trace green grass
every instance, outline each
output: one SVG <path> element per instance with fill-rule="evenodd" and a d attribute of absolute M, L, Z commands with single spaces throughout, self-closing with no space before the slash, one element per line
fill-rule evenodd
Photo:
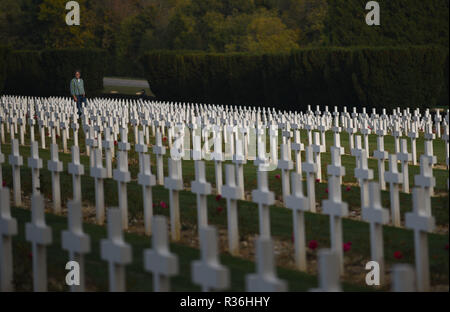
<path fill-rule="evenodd" d="M 388 266 L 399 262 L 414 263 L 414 250 L 413 233 L 408 229 L 384 226 L 384 236 L 385 258 Z M 367 223 L 358 220 L 344 219 L 343 225 L 344 241 L 352 241 L 352 250 L 346 254 L 346 263 L 357 263 L 362 265 L 370 260 L 369 227 Z M 448 284 L 448 251 L 444 248 L 448 241 L 448 234 L 429 234 L 431 280 L 433 285 Z M 448 170 L 435 169 L 434 174 L 437 182 L 436 189 L 442 196 L 432 197 L 432 210 L 438 225 L 448 227 L 448 192 L 447 188 Z M 128 185 L 128 203 L 130 219 L 142 219 L 142 196 L 141 189 L 136 180 L 138 169 L 137 154 L 133 151 L 129 152 L 129 165 L 133 180 Z M 307 240 L 318 240 L 320 248 L 329 247 L 329 217 L 322 214 L 307 213 L 305 219 Z M 274 205 L 271 209 L 271 230 L 275 239 L 291 243 L 292 231 L 292 215 L 289 209 Z M 239 230 L 242 237 L 258 234 L 258 212 L 255 204 L 245 201 L 239 201 Z M 180 195 L 181 218 L 184 230 L 196 227 L 196 195 L 184 190 Z M 227 207 L 223 199 L 218 201 L 213 195 L 208 197 L 208 215 L 209 223 L 226 229 L 226 213 L 218 210 L 218 206 Z M 84 201 L 95 206 L 94 181 L 89 177 L 88 158 L 83 154 L 80 161 L 85 165 L 86 175 L 82 177 L 82 192 Z M 64 163 L 64 171 L 61 176 L 62 199 L 64 203 L 72 197 L 72 183 L 71 176 L 67 174 L 67 163 L 71 161 L 70 154 L 59 153 L 60 158 Z M 360 211 L 360 193 L 358 187 L 352 186 L 349 192 L 343 185 L 343 200 L 347 202 L 351 211 Z M 153 190 L 153 199 L 155 204 L 154 213 L 169 216 L 169 211 L 159 206 L 160 201 L 168 202 L 168 191 L 161 186 L 155 186 Z M 108 178 L 105 182 L 105 202 L 108 207 L 117 206 L 117 183 Z M 244 168 L 246 191 L 256 188 L 256 169 L 250 161 Z M 341 158 L 348 174 L 344 177 L 344 184 L 357 182 L 353 177 L 355 162 L 353 157 L 346 155 Z M 41 170 L 41 191 L 47 198 L 51 198 L 51 178 L 48 170 Z M 194 178 L 194 161 L 183 160 L 183 178 L 187 187 Z M 31 170 L 25 166 L 21 169 L 22 187 L 25 194 L 31 194 Z M 277 197 L 281 197 L 281 182 L 274 177 L 279 171 L 269 172 L 270 188 L 276 193 Z M 445 158 L 445 147 L 442 141 L 436 140 L 434 146 L 439 165 L 442 165 Z M 412 211 L 411 195 L 401 193 L 401 204 L 402 218 L 407 211 Z M 319 203 L 327 197 L 326 191 L 327 183 L 316 183 L 316 198 Z M 198 258 L 198 252 L 188 247 L 176 245 L 183 257 Z M 6 162 L 3 166 L 3 175 L 8 187 L 12 186 L 10 166 Z M 207 180 L 214 184 L 214 163 L 206 162 Z M 237 273 L 232 273 L 232 281 L 238 283 L 231 289 L 238 290 L 243 288 L 243 278 Z M 253 266 L 245 260 L 233 258 L 223 254 L 222 260 L 230 258 L 230 263 L 246 263 L 249 272 L 253 271 Z M 330 160 L 330 153 L 322 153 L 323 177 L 326 177 L 326 165 Z M 179 290 L 188 289 L 189 281 L 179 281 L 175 279 L 173 283 Z M 392 137 L 386 137 L 385 146 L 388 151 L 394 151 L 394 142 Z M 44 168 L 49 158 L 49 150 L 40 150 L 40 157 L 44 159 Z M 389 208 L 389 192 L 382 192 L 383 205 Z M 21 147 L 20 150 L 26 164 L 29 153 L 29 147 Z M 413 184 L 413 175 L 418 173 L 418 166 L 410 166 L 410 183 Z M 417 142 L 418 156 L 423 152 L 423 140 L 421 137 Z M 370 158 L 369 165 L 375 172 L 375 179 L 377 179 L 376 160 Z M 341 139 L 342 145 L 348 150 L 348 135 L 342 134 Z M 404 259 L 398 260 L 393 257 L 394 251 L 401 251 L 404 255 Z M 91 229 L 95 233 L 105 229 L 86 224 L 86 229 Z M 10 144 L 6 144 L 1 147 L 6 157 L 10 152 Z M 85 152 L 83 133 L 80 133 L 81 152 Z M 332 134 L 327 132 L 327 146 L 332 145 Z M 97 273 L 107 269 L 105 265 L 98 264 Z M 370 136 L 371 151 L 373 151 L 375 136 Z M 290 284 L 290 290 L 303 290 L 313 286 L 293 288 Z M 133 238 L 140 235 L 129 234 L 130 241 L 135 249 Z M 134 142 L 133 131 L 129 131 L 129 142 Z M 56 216 L 49 215 L 49 223 L 58 220 Z M 143 249 L 150 239 L 140 237 L 146 242 L 141 244 Z M 142 252 L 134 259 L 141 262 Z M 167 176 L 167 162 L 165 157 L 165 174 Z M 302 138 L 304 143 L 307 136 L 303 132 Z M 134 278 L 132 269 L 128 278 Z M 152 165 L 155 169 L 154 158 L 152 154 Z M 140 278 L 136 278 L 136 284 L 141 283 Z M 287 271 L 286 276 L 290 277 L 291 271 Z M 134 289 L 132 280 L 130 288 Z M 138 242 L 135 248 L 140 248 Z M 304 280 L 309 279 L 301 275 Z M 141 264 L 137 267 L 142 268 Z"/>

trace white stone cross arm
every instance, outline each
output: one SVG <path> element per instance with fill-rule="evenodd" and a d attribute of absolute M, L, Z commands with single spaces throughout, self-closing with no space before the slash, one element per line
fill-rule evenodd
<path fill-rule="evenodd" d="M 69 229 L 62 232 L 62 248 L 68 251 L 70 261 L 77 261 L 79 268 L 79 281 L 78 285 L 71 285 L 71 291 L 84 291 L 85 287 L 85 281 L 84 254 L 89 253 L 90 251 L 90 237 L 83 232 L 82 223 L 82 213 L 80 201 L 70 201 L 68 204 L 68 219 Z"/>
<path fill-rule="evenodd" d="M 67 250 L 71 253 L 85 254 L 90 252 L 90 239 L 88 235 L 83 232 L 82 223 L 82 217 L 81 204 L 77 201 L 70 201 L 68 204 L 68 219 L 69 229 L 62 232 L 62 245 L 63 249 Z"/>
<path fill-rule="evenodd" d="M 341 290 L 339 279 L 340 272 L 339 267 L 339 258 L 335 251 L 327 249 L 323 249 L 318 252 L 319 287 L 319 288 L 310 290 L 313 292 L 340 292 Z"/>
<path fill-rule="evenodd" d="M 153 273 L 153 281 L 154 291 L 170 291 L 169 282 L 169 278 L 174 275 L 178 274 L 178 257 L 169 251 L 167 221 L 164 216 L 154 216 L 152 219 L 153 236 L 152 237 L 152 249 L 148 249 L 144 250 L 144 262 L 145 270 Z"/>
<path fill-rule="evenodd" d="M 407 213 L 405 217 L 405 226 L 413 230 L 414 231 L 415 253 L 417 284 L 417 291 L 428 291 L 430 282 L 428 246 L 427 233 L 433 231 L 435 227 L 435 218 L 429 214 L 430 198 L 426 192 L 421 188 L 417 187 L 413 189 L 413 212 Z"/>
<path fill-rule="evenodd" d="M 131 263 L 132 259 L 132 253 L 131 246 L 124 242 L 123 235 L 121 215 L 121 211 L 117 208 L 110 208 L 108 211 L 108 239 L 102 239 L 100 243 L 101 253 L 101 258 L 104 260 L 109 262 L 109 283 L 111 291 L 125 291 L 125 265 Z"/>
<path fill-rule="evenodd" d="M 273 250 L 273 241 L 269 238 L 259 237 L 256 242 L 256 256 L 257 274 L 250 274 L 246 276 L 246 290 L 252 292 L 278 292 L 287 291 L 287 286 L 286 282 L 277 278 L 275 270 Z"/>
<path fill-rule="evenodd" d="M 32 196 L 32 222 L 26 224 L 26 240 L 36 244 L 43 245 L 47 245 L 51 244 L 52 240 L 51 233 L 52 233 L 51 228 L 47 226 L 45 222 L 44 201 L 42 194 L 36 194 Z"/>
<path fill-rule="evenodd" d="M 371 182 L 369 185 L 369 205 L 366 207 L 362 207 L 362 218 L 367 221 L 371 223 L 385 224 L 389 223 L 390 216 L 388 210 L 382 207 L 381 202 L 379 184 L 375 182 Z"/>
<path fill-rule="evenodd" d="M 32 243 L 33 257 L 33 285 L 34 291 L 47 291 L 47 275 L 46 252 L 46 246 L 52 244 L 52 229 L 46 225 L 45 221 L 44 202 L 43 196 L 39 193 L 35 193 L 32 197 L 32 222 L 25 225 L 25 232 L 26 240 Z"/>
<path fill-rule="evenodd" d="M 258 204 L 259 216 L 259 225 L 260 235 L 263 236 L 270 237 L 270 217 L 269 206 L 273 205 L 275 201 L 275 197 L 274 193 L 269 190 L 268 185 L 267 171 L 258 170 L 258 189 L 252 191 L 252 201 Z"/>
<path fill-rule="evenodd" d="M 230 281 L 230 277 L 229 270 L 224 266 L 219 263 L 218 254 L 217 232 L 216 228 L 209 226 L 200 229 L 200 237 L 201 259 L 193 262 L 192 265 L 192 278 L 194 283 L 202 286 L 202 291 L 221 290 L 228 288 Z"/>
<path fill-rule="evenodd" d="M 195 161 L 195 175 L 196 179 L 195 180 L 191 182 L 191 188 L 193 193 L 195 193 L 203 195 L 207 195 L 211 194 L 211 185 L 210 183 L 206 181 L 205 172 L 205 162 L 203 161 Z"/>

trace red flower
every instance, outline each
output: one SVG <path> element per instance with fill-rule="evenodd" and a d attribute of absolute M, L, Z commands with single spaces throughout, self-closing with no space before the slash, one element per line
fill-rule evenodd
<path fill-rule="evenodd" d="M 223 211 L 223 207 L 219 206 L 216 208 L 216 209 L 218 213 L 221 213 Z"/>
<path fill-rule="evenodd" d="M 343 244 L 343 248 L 344 252 L 347 252 L 351 250 L 351 244 L 352 246 L 351 242 L 348 242 Z"/>
<path fill-rule="evenodd" d="M 351 191 L 351 187 L 349 186 L 347 186 L 346 189 L 347 192 Z"/>
<path fill-rule="evenodd" d="M 219 193 L 215 198 L 216 201 L 220 201 L 222 198 L 222 197 Z"/>
<path fill-rule="evenodd" d="M 275 177 L 276 179 L 280 180 L 281 177 L 280 174 L 276 174 Z"/>
<path fill-rule="evenodd" d="M 6 187 L 7 184 L 6 181 L 3 180 L 2 185 L 4 187 Z"/>
<path fill-rule="evenodd" d="M 118 143 L 115 139 L 114 144 L 115 145 L 116 145 L 117 147 Z"/>
<path fill-rule="evenodd" d="M 57 140 L 60 136 L 58 135 L 56 135 Z"/>
<path fill-rule="evenodd" d="M 403 253 L 400 251 L 395 251 L 394 254 L 394 258 L 397 259 L 402 259 L 403 257 Z"/>
<path fill-rule="evenodd" d="M 320 179 L 316 179 L 316 183 L 320 183 Z"/>
<path fill-rule="evenodd" d="M 328 195 L 329 191 L 328 188 L 327 187 L 325 191 Z"/>
<path fill-rule="evenodd" d="M 318 246 L 318 242 L 315 240 L 311 240 L 310 242 L 309 240 L 308 246 L 311 250 L 315 250 Z"/>
<path fill-rule="evenodd" d="M 163 137 L 164 138 L 162 139 L 165 143 L 167 141 L 167 137 Z"/>
<path fill-rule="evenodd" d="M 163 201 L 161 201 L 160 204 L 161 208 L 165 208 L 163 209 L 167 208 L 167 204 Z"/>

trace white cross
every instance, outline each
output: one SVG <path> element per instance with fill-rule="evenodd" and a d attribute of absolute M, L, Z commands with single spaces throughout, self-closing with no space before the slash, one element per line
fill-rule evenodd
<path fill-rule="evenodd" d="M 110 208 L 107 213 L 108 231 L 108 239 L 102 239 L 100 243 L 101 255 L 101 259 L 107 261 L 109 264 L 109 289 L 113 292 L 121 292 L 125 291 L 125 265 L 131 263 L 132 259 L 132 253 L 131 246 L 125 242 L 123 238 L 122 218 L 122 214 L 119 208 Z"/>
<path fill-rule="evenodd" d="M 415 175 L 415 185 L 419 187 L 423 188 L 427 196 L 432 196 L 433 192 L 433 188 L 434 188 L 436 184 L 436 180 L 433 176 L 433 170 L 430 162 L 430 158 L 423 154 L 420 158 L 420 173 L 419 175 Z M 429 214 L 431 214 L 431 211 L 429 211 Z"/>
<path fill-rule="evenodd" d="M 170 252 L 168 244 L 168 236 L 167 221 L 164 216 L 154 216 L 152 219 L 153 236 L 152 237 L 152 249 L 148 249 L 144 250 L 144 266 L 145 270 L 152 273 L 153 277 L 153 290 L 156 292 L 166 292 L 170 291 L 170 277 L 178 274 L 178 257 L 174 254 Z"/>
<path fill-rule="evenodd" d="M 31 155 L 28 159 L 28 165 L 32 170 L 32 193 L 35 193 L 40 191 L 40 184 L 39 171 L 43 166 L 43 162 L 41 158 L 39 158 L 39 154 L 38 143 L 39 142 L 33 141 L 31 143 Z"/>
<path fill-rule="evenodd" d="M 224 159 L 222 151 L 222 127 L 218 126 L 215 126 L 214 129 L 215 133 L 214 142 L 214 151 L 212 155 L 212 159 L 214 160 L 215 166 L 215 172 L 216 188 L 217 194 L 222 194 L 222 185 L 223 181 L 222 172 L 222 163 Z"/>
<path fill-rule="evenodd" d="M 341 147 L 340 138 L 341 127 L 339 127 L 339 120 L 336 116 L 334 120 L 335 125 L 332 129 L 333 133 L 334 133 L 333 137 L 334 141 L 334 147 L 338 148 L 340 150 L 340 154 L 343 155 L 344 155 L 345 152 L 344 147 Z"/>
<path fill-rule="evenodd" d="M 374 151 L 373 155 L 378 161 L 378 178 L 381 190 L 385 190 L 386 189 L 386 185 L 384 177 L 385 169 L 385 160 L 388 159 L 388 152 L 384 150 L 384 136 L 386 132 L 384 129 L 379 129 L 376 131 L 377 135 L 377 150 Z"/>
<path fill-rule="evenodd" d="M 425 126 L 426 130 L 424 136 L 424 154 L 428 157 L 430 161 L 430 165 L 432 166 L 437 163 L 437 160 L 433 153 L 433 140 L 434 140 L 436 136 L 435 135 L 432 131 L 432 126 L 433 125 L 429 124 Z"/>
<path fill-rule="evenodd" d="M 416 141 L 419 136 L 416 125 L 413 123 L 411 130 L 408 134 L 408 136 L 411 140 L 411 145 L 412 161 L 413 165 L 417 165 L 417 158 L 416 145 Z"/>
<path fill-rule="evenodd" d="M 102 152 L 100 148 L 95 148 L 93 151 L 94 166 L 90 168 L 90 174 L 95 180 L 95 187 L 96 209 L 96 223 L 102 225 L 104 222 L 105 209 L 104 204 L 104 180 L 107 176 L 107 170 L 103 167 L 102 160 Z"/>
<path fill-rule="evenodd" d="M 376 261 L 380 267 L 380 282 L 382 285 L 384 278 L 384 263 L 383 230 L 382 228 L 383 224 L 388 224 L 390 218 L 389 211 L 381 206 L 380 191 L 379 183 L 371 182 L 369 186 L 369 198 L 368 205 L 362 207 L 362 219 L 370 223 L 371 261 Z"/>
<path fill-rule="evenodd" d="M 363 126 L 361 130 L 360 131 L 362 135 L 363 133 L 364 141 L 364 148 L 367 158 L 368 158 L 370 154 L 369 149 L 369 134 L 371 133 L 370 129 L 369 129 L 367 124 L 367 120 L 364 120 L 363 122 Z"/>
<path fill-rule="evenodd" d="M 318 254 L 319 288 L 310 290 L 316 292 L 340 292 L 341 288 L 339 279 L 340 273 L 339 262 L 339 257 L 335 250 L 325 249 L 320 249 Z"/>
<path fill-rule="evenodd" d="M 218 258 L 218 254 L 217 231 L 215 227 L 207 226 L 200 229 L 200 240 L 201 260 L 193 261 L 191 270 L 193 283 L 201 286 L 204 292 L 212 290 L 222 290 L 229 287 L 230 281 L 229 271 L 225 266 L 221 265 Z"/>
<path fill-rule="evenodd" d="M 331 154 L 331 165 L 327 165 L 327 174 L 333 176 L 338 177 L 341 184 L 342 184 L 342 177 L 345 176 L 345 168 L 342 164 L 341 159 L 341 149 L 342 148 L 333 146 L 330 148 Z"/>
<path fill-rule="evenodd" d="M 60 179 L 60 174 L 63 170 L 63 162 L 59 161 L 58 150 L 58 144 L 50 144 L 51 154 L 51 159 L 47 162 L 48 170 L 52 172 L 52 192 L 53 208 L 55 213 L 58 214 L 61 212 L 61 202 Z"/>
<path fill-rule="evenodd" d="M 430 282 L 429 271 L 429 263 L 428 240 L 427 233 L 433 231 L 435 227 L 435 218 L 428 213 L 427 207 L 431 207 L 431 198 L 426 194 L 422 188 L 415 187 L 413 190 L 413 212 L 406 213 L 405 218 L 405 227 L 414 230 L 415 257 L 417 284 L 417 290 L 421 292 L 429 291 Z"/>
<path fill-rule="evenodd" d="M 271 161 L 276 167 L 276 165 L 278 162 L 278 129 L 276 125 L 271 125 L 269 130 L 270 150 L 270 155 Z"/>
<path fill-rule="evenodd" d="M 337 177 L 330 176 L 328 180 L 329 195 L 329 199 L 323 201 L 322 205 L 323 209 L 323 213 L 329 215 L 330 219 L 330 224 L 331 246 L 338 256 L 339 261 L 340 265 L 340 271 L 342 275 L 344 271 L 343 248 L 343 241 L 342 222 L 342 218 L 348 216 L 348 203 L 342 202 L 341 191 L 341 186 Z"/>
<path fill-rule="evenodd" d="M 313 157 L 312 147 L 309 146 L 305 148 L 306 160 L 306 161 L 302 163 L 302 171 L 306 173 L 307 192 L 307 196 L 310 202 L 310 208 L 311 212 L 316 212 L 315 186 L 315 175 L 317 171 L 317 166 L 315 162 L 314 164 Z"/>
<path fill-rule="evenodd" d="M 195 163 L 195 181 L 191 181 L 191 191 L 196 194 L 197 200 L 197 213 L 198 221 L 197 225 L 199 232 L 201 227 L 208 225 L 207 208 L 207 195 L 211 194 L 211 184 L 206 181 L 205 172 L 205 162 L 196 160 Z"/>
<path fill-rule="evenodd" d="M 362 147 L 361 140 L 361 136 L 357 135 L 356 138 L 356 144 L 355 148 L 351 150 L 351 155 L 355 157 L 356 163 L 356 168 L 359 168 L 361 156 L 364 152 L 364 150 Z"/>
<path fill-rule="evenodd" d="M 146 235 L 151 235 L 152 231 L 151 227 L 153 214 L 153 209 L 152 202 L 153 204 L 152 193 L 152 188 L 156 183 L 156 177 L 152 174 L 151 170 L 150 155 L 146 154 L 143 154 L 141 159 L 142 163 L 140 166 L 140 171 L 138 175 L 138 182 L 142 187 L 143 191 L 144 219 L 144 223 L 145 231 Z"/>
<path fill-rule="evenodd" d="M 225 166 L 226 176 L 226 183 L 222 189 L 222 196 L 226 198 L 227 204 L 227 212 L 228 240 L 229 252 L 236 257 L 239 253 L 239 236 L 238 223 L 237 204 L 237 200 L 241 198 L 242 189 L 236 185 L 234 165 L 228 164 Z"/>
<path fill-rule="evenodd" d="M 78 135 L 79 125 L 75 119 L 74 121 L 71 125 L 72 130 L 73 128 L 74 145 L 76 146 L 80 145 L 78 143 Z M 45 137 L 42 137 L 43 133 L 44 133 L 43 129 L 44 129 L 42 125 L 41 128 L 41 132 L 42 148 L 45 148 Z"/>
<path fill-rule="evenodd" d="M 274 204 L 275 200 L 274 197 L 274 193 L 269 190 L 268 185 L 267 171 L 263 171 L 259 170 L 257 174 L 258 185 L 258 189 L 252 191 L 252 201 L 258 204 L 259 218 L 259 231 L 261 237 L 270 237 L 270 206 Z"/>
<path fill-rule="evenodd" d="M 46 251 L 46 246 L 52 243 L 52 229 L 45 224 L 44 199 L 42 195 L 37 193 L 32 196 L 31 205 L 32 203 L 32 222 L 26 224 L 25 231 L 27 241 L 31 242 L 32 246 L 33 277 L 33 288 L 35 292 L 43 292 L 47 291 L 47 274 Z"/>
<path fill-rule="evenodd" d="M 395 226 L 400 226 L 401 221 L 400 218 L 400 212 L 399 189 L 399 184 L 403 183 L 403 175 L 398 172 L 398 168 L 397 157 L 394 153 L 389 156 L 389 171 L 385 172 L 385 179 L 390 185 L 390 197 L 391 215 L 392 221 Z"/>
<path fill-rule="evenodd" d="M 368 205 L 369 190 L 368 187 L 369 180 L 373 180 L 373 170 L 368 168 L 368 162 L 366 153 L 362 153 L 360 159 L 360 163 L 359 167 L 354 169 L 354 174 L 355 178 L 359 179 L 360 188 L 361 202 L 361 207 L 364 207 Z"/>
<path fill-rule="evenodd" d="M 242 189 L 241 198 L 243 200 L 245 200 L 245 195 L 244 174 L 244 164 L 246 164 L 246 160 L 244 155 L 243 152 L 243 138 L 241 139 L 240 140 L 239 135 L 243 135 L 238 133 L 236 135 L 236 152 L 233 156 L 233 158 L 232 162 L 235 164 L 236 174 L 237 185 Z"/>
<path fill-rule="evenodd" d="M 278 168 L 281 169 L 282 189 L 283 199 L 284 199 L 288 196 L 290 192 L 289 177 L 289 171 L 293 169 L 293 163 L 289 158 L 288 145 L 286 144 L 281 144 L 280 148 L 281 152 L 281 159 L 278 160 Z"/>
<path fill-rule="evenodd" d="M 392 132 L 392 136 L 394 136 L 395 146 L 395 152 L 396 154 L 399 153 L 400 149 L 400 140 L 399 142 L 401 135 L 402 137 L 402 132 L 397 121 L 394 122 L 394 127 Z"/>
<path fill-rule="evenodd" d="M 62 135 L 63 149 L 64 153 L 66 153 L 68 152 L 67 147 L 67 133 L 66 129 L 67 127 L 67 123 L 64 121 L 63 120 L 60 124 L 60 128 L 62 128 Z"/>
<path fill-rule="evenodd" d="M 271 239 L 266 237 L 259 237 L 256 241 L 256 258 L 257 274 L 248 274 L 246 277 L 246 290 L 250 292 L 282 292 L 287 291 L 287 285 L 285 281 L 279 279 L 276 274 L 275 267 L 273 249 L 273 243 Z"/>
<path fill-rule="evenodd" d="M 176 160 L 169 158 L 168 161 L 168 166 L 169 176 L 164 178 L 164 184 L 165 188 L 169 190 L 170 210 L 170 214 L 171 234 L 172 240 L 176 241 L 180 240 L 181 234 L 180 210 L 179 203 L 179 191 L 183 190 L 183 183 L 181 169 L 181 160 Z"/>
<path fill-rule="evenodd" d="M 94 165 L 94 160 L 91 152 L 93 149 L 98 147 L 98 141 L 95 137 L 94 127 L 88 127 L 86 142 L 86 147 L 88 151 L 89 149 L 90 163 L 90 167 L 93 167 Z"/>
<path fill-rule="evenodd" d="M 33 116 L 30 116 L 31 118 L 28 119 L 28 123 L 30 127 L 30 143 L 34 141 L 35 141 L 35 126 L 36 122 L 34 118 L 31 117 Z M 3 128 L 3 125 L 2 126 Z"/>
<path fill-rule="evenodd" d="M 114 156 L 114 141 L 111 137 L 111 129 L 112 128 L 108 127 L 105 130 L 105 138 L 102 143 L 103 146 L 105 150 L 105 157 L 107 176 L 108 178 L 112 178 L 112 159 Z"/>
<path fill-rule="evenodd" d="M 397 155 L 397 159 L 401 162 L 402 167 L 403 181 L 403 192 L 408 193 L 409 193 L 409 174 L 408 165 L 411 160 L 412 160 L 412 156 L 409 152 L 408 154 L 407 140 L 405 139 L 401 139 L 400 146 L 400 151 Z"/>
<path fill-rule="evenodd" d="M 397 264 L 392 267 L 392 292 L 415 292 L 415 274 L 414 270 L 411 265 L 405 264 Z"/>
<path fill-rule="evenodd" d="M 0 190 L 0 291 L 4 292 L 13 291 L 13 263 L 12 240 L 12 236 L 17 235 L 18 231 L 16 219 L 12 218 L 10 208 L 10 189 L 1 187 Z"/>
<path fill-rule="evenodd" d="M 162 145 L 162 140 L 161 133 L 158 128 L 156 135 L 156 145 L 153 146 L 153 153 L 156 154 L 156 168 L 157 182 L 159 185 L 163 185 L 164 183 L 163 161 L 163 156 L 166 152 L 166 148 Z"/>
<path fill-rule="evenodd" d="M 128 154 L 127 147 L 130 144 L 126 142 L 121 142 L 123 146 L 119 146 L 119 150 L 117 164 L 117 168 L 113 170 L 113 175 L 115 181 L 116 179 L 118 185 L 119 208 L 122 213 L 122 221 L 123 229 L 128 229 L 128 217 L 127 188 L 127 184 L 131 179 L 130 173 L 128 170 Z M 126 136 L 121 136 L 123 141 Z"/>
<path fill-rule="evenodd" d="M 291 181 L 292 195 L 286 197 L 285 202 L 285 206 L 290 209 L 292 209 L 293 221 L 294 238 L 295 258 L 297 268 L 302 271 L 306 271 L 307 269 L 305 235 L 305 227 L 304 212 L 310 211 L 309 200 L 303 194 L 303 187 L 302 182 L 301 175 L 293 172 L 291 175 Z"/>
<path fill-rule="evenodd" d="M 14 202 L 15 206 L 22 206 L 21 191 L 20 167 L 23 165 L 23 158 L 20 154 L 19 149 L 19 143 L 17 139 L 13 139 L 11 148 L 13 153 L 9 155 L 9 162 L 12 168 L 13 182 Z"/>
<path fill-rule="evenodd" d="M 139 131 L 138 134 L 138 142 L 139 143 L 135 144 L 135 151 L 138 153 L 139 157 L 139 165 L 143 164 L 142 163 L 142 157 L 144 153 L 147 153 L 148 149 L 147 145 L 145 143 L 144 139 L 144 135 L 143 131 Z M 140 169 L 141 171 L 141 168 Z"/>
<path fill-rule="evenodd" d="M 84 167 L 80 162 L 80 160 L 79 147 L 74 145 L 71 149 L 72 155 L 72 162 L 68 164 L 68 172 L 72 175 L 73 187 L 73 200 L 81 202 L 82 201 L 81 182 L 81 176 L 84 175 Z"/>
<path fill-rule="evenodd" d="M 314 132 L 314 144 L 311 145 L 314 155 L 314 161 L 317 167 L 317 170 L 316 175 L 318 180 L 322 181 L 321 166 L 321 153 L 325 152 L 325 146 L 321 144 L 319 134 L 318 132 Z"/>
<path fill-rule="evenodd" d="M 83 232 L 81 203 L 78 201 L 70 201 L 68 204 L 68 230 L 62 232 L 62 248 L 68 251 L 70 261 L 76 261 L 79 265 L 79 285 L 73 285 L 70 287 L 71 291 L 84 291 L 85 285 L 84 254 L 90 253 L 90 237 Z"/>
<path fill-rule="evenodd" d="M 349 135 L 349 149 L 351 152 L 354 148 L 354 134 L 355 134 L 357 129 L 354 127 L 353 126 L 353 121 L 352 119 L 348 119 L 348 126 L 346 130 L 346 131 Z"/>
<path fill-rule="evenodd" d="M 301 175 L 302 173 L 302 168 L 301 151 L 304 151 L 305 148 L 303 143 L 301 143 L 300 131 L 299 130 L 295 130 L 294 135 L 294 143 L 291 144 L 291 148 L 295 153 L 295 168 L 297 173 Z"/>

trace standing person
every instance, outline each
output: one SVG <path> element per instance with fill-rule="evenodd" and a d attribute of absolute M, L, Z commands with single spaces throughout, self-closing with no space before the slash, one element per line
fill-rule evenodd
<path fill-rule="evenodd" d="M 78 70 L 75 73 L 75 77 L 71 80 L 70 87 L 70 92 L 74 99 L 77 104 L 78 112 L 79 115 L 81 115 L 82 106 L 87 104 L 86 100 L 86 96 L 84 86 L 84 82 L 82 78 L 81 77 L 81 72 L 82 71 Z"/>

